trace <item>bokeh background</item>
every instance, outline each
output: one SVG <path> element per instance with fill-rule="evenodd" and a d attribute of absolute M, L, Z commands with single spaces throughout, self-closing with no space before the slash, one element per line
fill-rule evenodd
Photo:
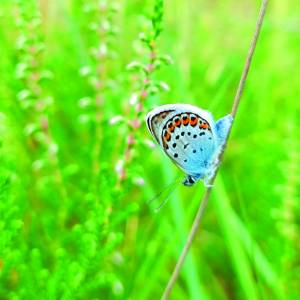
<path fill-rule="evenodd" d="M 204 189 L 202 182 L 190 188 L 175 183 L 182 174 L 153 142 L 144 122 L 145 113 L 157 105 L 168 103 L 190 103 L 210 110 L 217 119 L 229 112 L 255 25 L 260 2 L 256 1 L 162 0 L 96 0 L 25 0 L 0 0 L 0 77 L 0 299 L 159 299 L 183 246 Z M 300 100 L 300 13 L 298 0 L 275 0 L 270 3 L 228 147 L 199 231 L 170 299 L 298 299 L 300 295 L 300 155 Z M 156 214 L 154 207 L 170 195 L 168 203 Z"/>

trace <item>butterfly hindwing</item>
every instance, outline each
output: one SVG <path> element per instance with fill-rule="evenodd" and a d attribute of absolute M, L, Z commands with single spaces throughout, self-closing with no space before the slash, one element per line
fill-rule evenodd
<path fill-rule="evenodd" d="M 172 104 L 159 107 L 150 112 L 147 117 L 147 123 L 150 131 L 165 152 L 184 172 L 197 178 L 203 178 L 207 172 L 210 166 L 212 157 L 218 145 L 215 123 L 210 113 L 195 106 L 179 104 Z"/>

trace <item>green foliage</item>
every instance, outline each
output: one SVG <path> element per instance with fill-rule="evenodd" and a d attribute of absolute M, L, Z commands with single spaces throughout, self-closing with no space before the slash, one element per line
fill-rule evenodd
<path fill-rule="evenodd" d="M 207 0 L 189 1 L 130 1 L 90 0 L 68 1 L 2 0 L 1 4 L 0 107 L 0 299 L 159 299 L 182 248 L 204 188 L 201 182 L 192 188 L 178 186 L 165 206 L 157 213 L 146 203 L 163 191 L 163 200 L 170 191 L 164 189 L 178 177 L 178 171 L 162 152 L 153 148 L 153 142 L 145 126 L 144 118 L 149 108 L 166 103 L 191 103 L 210 110 L 217 119 L 229 112 L 256 20 L 259 1 L 249 2 L 226 1 L 222 5 Z M 276 0 L 269 8 L 227 151 L 200 229 L 183 269 L 171 295 L 171 299 L 297 299 L 300 295 L 299 243 L 300 197 L 299 92 L 300 38 L 296 20 L 300 18 L 297 0 L 287 2 Z"/>
<path fill-rule="evenodd" d="M 152 22 L 153 34 L 155 39 L 159 36 L 163 29 L 163 0 L 156 0 L 154 6 L 154 12 L 151 20 Z"/>

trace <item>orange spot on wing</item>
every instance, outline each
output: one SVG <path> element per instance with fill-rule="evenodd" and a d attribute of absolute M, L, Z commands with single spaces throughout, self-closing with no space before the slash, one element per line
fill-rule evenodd
<path fill-rule="evenodd" d="M 195 126 L 198 122 L 198 118 L 196 118 L 192 119 L 194 120 L 190 119 L 190 124 L 191 126 Z"/>
<path fill-rule="evenodd" d="M 168 126 L 168 129 L 171 133 L 174 132 L 175 128 L 175 124 L 173 122 L 169 122 L 167 128 Z"/>
<path fill-rule="evenodd" d="M 182 121 L 183 125 L 187 125 L 190 121 L 190 118 L 188 117 L 184 120 L 183 118 Z"/>
<path fill-rule="evenodd" d="M 168 131 L 164 136 L 164 138 L 165 142 L 166 142 L 170 141 L 171 137 L 171 135 Z"/>
<path fill-rule="evenodd" d="M 181 125 L 181 121 L 182 120 L 178 119 L 176 120 L 175 121 L 175 126 L 177 127 Z"/>
<path fill-rule="evenodd" d="M 209 128 L 208 124 L 206 123 L 204 123 L 200 125 L 200 128 L 205 129 Z"/>

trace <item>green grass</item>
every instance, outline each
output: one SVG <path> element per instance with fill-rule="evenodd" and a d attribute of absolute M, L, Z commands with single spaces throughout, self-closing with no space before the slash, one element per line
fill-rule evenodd
<path fill-rule="evenodd" d="M 162 1 L 58 1 L 16 1 L 2 0 L 0 6 L 0 73 L 0 299 L 159 299 L 182 249 L 204 188 L 201 182 L 191 188 L 179 185 L 167 204 L 157 213 L 146 203 L 178 177 L 179 171 L 159 149 L 146 146 L 147 140 L 152 140 L 146 128 L 143 116 L 153 107 L 167 103 L 190 103 L 210 110 L 217 119 L 229 112 L 254 28 L 260 1 L 192 1 L 166 0 L 162 9 Z M 275 0 L 270 3 L 228 147 L 199 231 L 169 299 L 298 299 L 300 295 L 299 239 L 300 200 L 300 105 L 298 99 L 300 92 L 300 41 L 298 0 L 283 1 Z M 171 57 L 173 64 L 163 62 L 160 68 L 148 73 L 139 69 L 157 63 L 160 55 Z M 141 112 L 128 102 L 136 93 L 138 103 L 143 103 Z M 132 62 L 140 64 L 138 70 L 126 70 Z M 111 126 L 110 119 L 121 115 L 121 121 Z M 150 41 L 142 42 L 138 37 L 142 31 Z M 168 93 L 160 88 L 162 81 L 170 87 Z M 155 52 L 158 56 L 150 58 L 149 52 Z M 130 136 L 134 144 L 127 143 Z"/>

